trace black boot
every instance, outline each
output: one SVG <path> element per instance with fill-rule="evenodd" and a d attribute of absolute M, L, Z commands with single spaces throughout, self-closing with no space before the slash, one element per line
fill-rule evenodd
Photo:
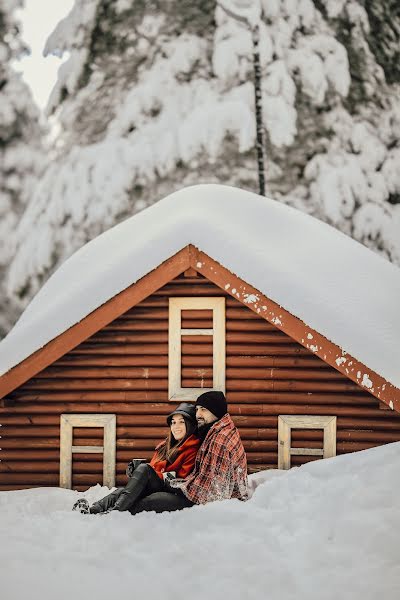
<path fill-rule="evenodd" d="M 125 511 L 130 509 L 142 495 L 148 484 L 151 466 L 150 468 L 148 464 L 140 464 L 134 471 L 130 479 L 125 487 L 122 491 L 114 505 L 112 510 Z M 159 477 L 156 474 L 155 477 Z"/>
<path fill-rule="evenodd" d="M 74 504 L 72 508 L 73 511 L 75 511 L 79 512 L 83 514 L 89 514 L 90 510 L 89 507 L 89 503 L 86 498 L 82 498 L 77 500 Z"/>
<path fill-rule="evenodd" d="M 97 501 L 90 506 L 89 511 L 92 514 L 97 514 L 107 512 L 113 508 L 115 504 L 122 492 L 125 489 L 121 487 L 115 490 L 106 496 Z"/>

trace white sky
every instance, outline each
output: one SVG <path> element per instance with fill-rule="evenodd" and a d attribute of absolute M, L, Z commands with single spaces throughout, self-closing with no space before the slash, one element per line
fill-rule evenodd
<path fill-rule="evenodd" d="M 31 55 L 23 58 L 14 65 L 17 70 L 22 72 L 24 79 L 31 88 L 35 100 L 42 110 L 45 106 L 52 88 L 56 80 L 57 70 L 66 57 L 65 55 L 62 62 L 59 58 L 53 56 L 43 57 L 42 53 L 47 38 L 57 24 L 70 10 L 74 4 L 74 0 L 25 0 L 25 8 L 17 13 L 22 26 L 22 37 L 24 41 L 31 49 Z"/>

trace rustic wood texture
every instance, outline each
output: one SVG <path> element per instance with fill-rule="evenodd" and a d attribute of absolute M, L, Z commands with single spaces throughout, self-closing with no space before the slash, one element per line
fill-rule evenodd
<path fill-rule="evenodd" d="M 168 401 L 168 297 L 226 297 L 226 391 L 230 412 L 240 431 L 247 454 L 250 472 L 278 466 L 278 415 L 316 415 L 337 417 L 337 454 L 352 452 L 400 440 L 400 414 L 390 410 L 381 410 L 379 401 L 301 345 L 202 276 L 186 276 L 182 274 L 70 350 L 9 395 L 6 406 L 0 408 L 1 437 L 0 464 L 0 490 L 59 485 L 60 443 L 60 416 L 67 413 L 116 414 L 116 486 L 126 483 L 125 465 L 133 457 L 151 458 L 155 444 L 167 434 L 165 419 L 176 404 Z M 184 336 L 182 340 L 182 381 L 185 386 L 204 388 L 212 381 L 212 340 L 207 336 Z M 87 451 L 72 456 L 72 487 L 81 490 L 102 481 L 103 460 L 101 455 Z M 291 430 L 291 448 L 320 450 L 323 445 L 322 430 Z M 83 447 L 103 445 L 103 428 L 75 427 L 73 437 L 74 446 Z M 182 328 L 187 329 L 212 328 L 212 311 L 188 311 L 182 313 Z M 291 465 L 296 466 L 321 457 L 292 454 Z"/>

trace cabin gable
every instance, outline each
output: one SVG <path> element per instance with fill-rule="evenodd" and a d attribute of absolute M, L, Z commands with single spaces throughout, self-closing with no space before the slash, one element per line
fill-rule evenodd
<path fill-rule="evenodd" d="M 1 436 L 0 467 L 0 489 L 48 485 L 59 486 L 60 466 L 60 421 L 63 414 L 116 415 L 116 486 L 125 484 L 125 464 L 133 457 L 150 459 L 155 445 L 167 432 L 165 417 L 174 408 L 169 395 L 169 301 L 175 298 L 208 298 L 223 299 L 225 307 L 226 369 L 225 386 L 230 413 L 241 434 L 247 455 L 250 472 L 268 468 L 277 468 L 279 451 L 278 424 L 281 416 L 335 417 L 336 427 L 336 453 L 341 454 L 400 440 L 400 414 L 390 410 L 381 410 L 379 401 L 368 391 L 328 364 L 315 352 L 284 332 L 279 323 L 272 323 L 258 313 L 258 307 L 212 280 L 219 276 L 216 267 L 191 250 L 192 255 L 173 267 L 179 271 L 165 283 L 140 299 L 134 306 L 125 307 L 113 318 L 8 394 L 6 406 L 0 407 Z M 213 386 L 213 340 L 211 335 L 198 335 L 192 330 L 211 330 L 212 316 L 208 308 L 188 308 L 182 313 L 181 360 L 181 387 L 202 390 Z M 84 451 L 87 447 L 102 446 L 105 428 L 78 424 L 72 431 L 72 444 L 83 450 L 72 455 L 72 487 L 81 490 L 103 481 L 103 461 L 100 453 Z M 291 465 L 297 466 L 319 458 L 324 446 L 324 429 L 291 426 L 290 448 L 299 449 L 291 457 Z M 301 455 L 301 449 L 316 450 L 312 456 Z M 210 278 L 203 273 L 207 269 L 211 272 Z M 252 292 L 248 285 L 244 294 Z"/>

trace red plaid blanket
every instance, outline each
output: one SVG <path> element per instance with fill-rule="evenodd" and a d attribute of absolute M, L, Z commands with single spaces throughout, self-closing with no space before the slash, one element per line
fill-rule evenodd
<path fill-rule="evenodd" d="M 246 500 L 248 496 L 247 483 L 247 463 L 245 451 L 238 431 L 228 413 L 211 427 L 197 454 L 194 469 L 186 479 L 178 479 L 172 482 L 170 486 L 180 488 L 189 500 L 196 504 L 204 504 L 211 501 L 235 498 Z"/>

